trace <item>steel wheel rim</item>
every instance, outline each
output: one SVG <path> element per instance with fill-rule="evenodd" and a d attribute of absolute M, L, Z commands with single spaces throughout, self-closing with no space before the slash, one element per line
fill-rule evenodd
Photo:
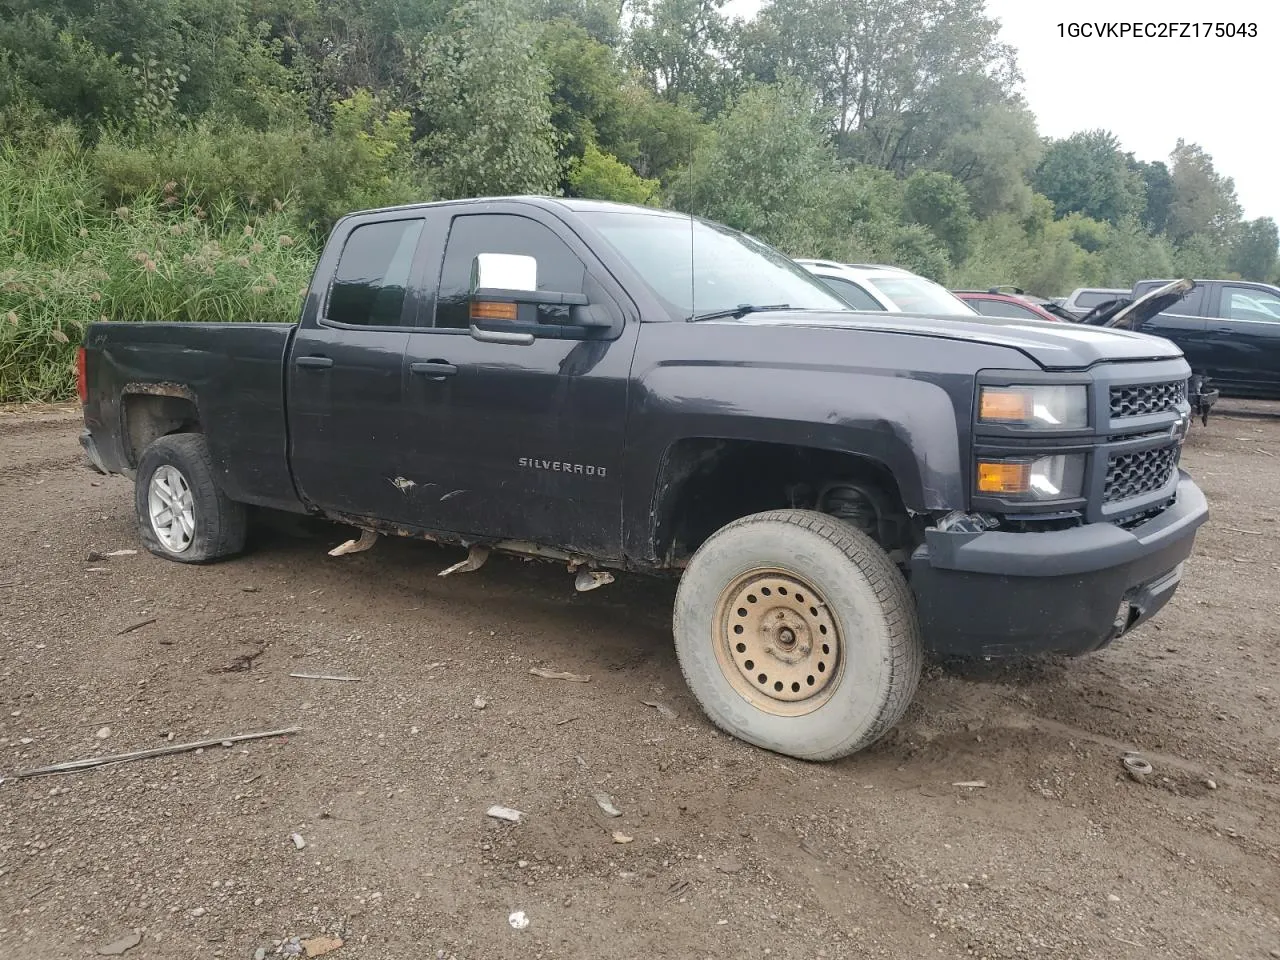
<path fill-rule="evenodd" d="M 775 716 L 799 716 L 812 712 L 827 702 L 837 689 L 844 665 L 842 632 L 822 593 L 801 576 L 781 568 L 757 568 L 739 576 L 720 593 L 713 626 L 715 652 L 722 672 L 735 691 L 755 707 Z"/>
<path fill-rule="evenodd" d="M 152 474 L 148 489 L 148 508 L 150 524 L 156 537 L 167 550 L 174 553 L 181 553 L 187 550 L 193 542 L 195 526 L 194 497 L 186 479 L 176 467 L 166 464 L 157 468 Z"/>

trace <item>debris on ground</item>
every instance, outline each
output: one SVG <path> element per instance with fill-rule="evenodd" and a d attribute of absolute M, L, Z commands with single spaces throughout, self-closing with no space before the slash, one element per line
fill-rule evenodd
<path fill-rule="evenodd" d="M 14 777 L 19 779 L 43 775 L 71 772 L 106 765 L 190 751 L 200 751 L 207 747 L 286 735 L 299 732 L 301 728 L 296 726 L 277 730 L 224 737 L 101 757 L 66 762 L 17 772 Z M 104 726 L 95 734 L 100 740 L 110 736 L 110 729 Z"/>
<path fill-rule="evenodd" d="M 484 698 L 477 696 L 473 702 L 473 706 L 475 709 L 482 710 L 486 708 L 487 702 Z"/>
<path fill-rule="evenodd" d="M 190 911 L 190 915 L 195 918 L 200 918 L 207 914 L 207 910 L 203 907 L 196 907 Z"/>
<path fill-rule="evenodd" d="M 135 932 L 119 938 L 111 942 L 98 947 L 96 952 L 100 955 L 119 956 L 141 943 L 142 937 L 140 933 Z"/>
<path fill-rule="evenodd" d="M 1122 759 L 1122 763 L 1129 776 L 1136 781 L 1140 782 L 1153 772 L 1152 765 L 1139 754 L 1131 753 L 1125 755 Z"/>
<path fill-rule="evenodd" d="M 530 923 L 529 919 L 523 910 L 512 912 L 508 918 L 508 922 L 513 929 L 520 930 L 526 929 Z"/>
<path fill-rule="evenodd" d="M 344 941 L 336 937 L 322 935 L 301 941 L 301 945 L 307 958 L 323 956 L 340 948 L 344 945 Z"/>
<path fill-rule="evenodd" d="M 243 672 L 251 669 L 254 661 L 264 653 L 266 648 L 265 644 L 249 652 L 238 656 L 230 662 L 222 667 L 217 669 L 217 672 L 227 673 L 234 672 Z"/>
<path fill-rule="evenodd" d="M 380 535 L 373 531 L 363 530 L 358 539 L 348 540 L 327 552 L 329 556 L 335 557 L 370 550 L 376 543 Z"/>
<path fill-rule="evenodd" d="M 158 618 L 153 616 L 141 620 L 127 626 L 117 632 L 117 636 L 122 636 L 132 632 L 156 622 Z"/>
<path fill-rule="evenodd" d="M 135 555 L 139 552 L 135 549 L 129 548 L 121 548 L 105 553 L 103 557 L 110 558 Z"/>
<path fill-rule="evenodd" d="M 350 682 L 361 682 L 362 678 L 353 676 L 337 675 L 328 675 L 301 673 L 290 673 L 288 676 L 292 678 L 329 681 Z"/>
<path fill-rule="evenodd" d="M 614 804 L 611 798 L 606 794 L 602 792 L 598 792 L 594 794 L 594 799 L 601 810 L 607 815 L 611 817 L 618 817 L 623 816 L 621 812 Z"/>
<path fill-rule="evenodd" d="M 294 833 L 289 836 L 296 850 L 303 850 L 306 846 L 306 841 L 299 833 Z"/>
<path fill-rule="evenodd" d="M 983 780 L 971 780 L 969 781 L 964 781 L 954 782 L 951 786 L 965 788 L 987 788 L 987 782 Z"/>
<path fill-rule="evenodd" d="M 1216 790 L 1218 786 L 1215 780 L 1211 778 L 1206 778 L 1203 782 L 1206 787 L 1210 790 Z"/>
<path fill-rule="evenodd" d="M 612 836 L 613 842 L 617 844 L 628 844 L 633 842 L 633 837 L 621 831 L 613 831 Z"/>
<path fill-rule="evenodd" d="M 591 570 L 583 569 L 578 571 L 575 577 L 575 591 L 580 592 L 587 592 L 608 584 L 614 582 L 614 575 L 607 571 Z"/>
<path fill-rule="evenodd" d="M 458 573 L 473 572 L 481 568 L 487 562 L 490 552 L 488 547 L 480 545 L 473 545 L 469 550 L 466 558 L 440 571 L 436 576 L 443 577 Z"/>
<path fill-rule="evenodd" d="M 500 805 L 492 805 L 486 812 L 487 816 L 494 818 L 516 823 L 522 822 L 523 812 L 512 808 Z"/>
<path fill-rule="evenodd" d="M 641 704 L 654 708 L 659 714 L 668 719 L 674 720 L 678 718 L 678 713 L 671 708 L 660 702 L 645 700 Z"/>
<path fill-rule="evenodd" d="M 561 672 L 549 670 L 542 668 L 535 667 L 530 669 L 530 674 L 546 679 L 585 683 L 590 681 L 590 676 L 577 674 L 569 672 Z"/>

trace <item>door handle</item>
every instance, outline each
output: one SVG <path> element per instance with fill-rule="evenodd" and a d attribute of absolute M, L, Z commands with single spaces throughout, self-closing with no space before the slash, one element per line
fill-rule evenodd
<path fill-rule="evenodd" d="M 431 379 L 442 379 L 456 375 L 458 371 L 457 366 L 442 360 L 410 362 L 409 367 L 411 373 L 425 376 Z"/>
<path fill-rule="evenodd" d="M 470 327 L 470 335 L 477 341 L 511 345 L 530 345 L 534 343 L 534 337 L 533 333 L 484 330 L 472 323 Z"/>
<path fill-rule="evenodd" d="M 296 358 L 295 363 L 298 368 L 318 369 L 325 369 L 333 367 L 333 361 L 331 358 L 322 356 L 301 356 Z"/>

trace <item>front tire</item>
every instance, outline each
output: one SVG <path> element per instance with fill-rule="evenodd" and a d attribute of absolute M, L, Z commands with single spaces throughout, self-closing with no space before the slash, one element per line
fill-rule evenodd
<path fill-rule="evenodd" d="M 712 722 L 733 736 L 773 751 L 806 760 L 830 760 L 856 752 L 874 742 L 898 722 L 914 694 L 922 668 L 923 652 L 913 599 L 902 575 L 874 540 L 840 520 L 811 510 L 780 510 L 748 516 L 719 530 L 700 547 L 686 568 L 677 591 L 674 628 L 677 656 L 689 687 Z"/>
<path fill-rule="evenodd" d="M 164 558 L 185 563 L 206 563 L 239 553 L 244 547 L 247 530 L 246 506 L 228 498 L 216 483 L 212 459 L 204 436 L 196 433 L 181 433 L 160 437 L 145 449 L 138 464 L 135 483 L 135 501 L 140 537 L 149 551 Z"/>

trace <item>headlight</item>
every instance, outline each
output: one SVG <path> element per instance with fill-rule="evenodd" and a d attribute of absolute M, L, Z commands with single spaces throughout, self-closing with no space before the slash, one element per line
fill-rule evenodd
<path fill-rule="evenodd" d="M 979 419 L 981 423 L 1057 428 L 1083 428 L 1088 426 L 1087 387 L 1081 385 L 1033 385 L 985 386 L 981 388 L 979 402 Z"/>
<path fill-rule="evenodd" d="M 1047 456 L 1036 460 L 980 460 L 977 465 L 977 492 L 984 495 L 1032 501 L 1068 499 L 1079 497 L 1082 491 L 1084 470 L 1084 454 Z"/>

